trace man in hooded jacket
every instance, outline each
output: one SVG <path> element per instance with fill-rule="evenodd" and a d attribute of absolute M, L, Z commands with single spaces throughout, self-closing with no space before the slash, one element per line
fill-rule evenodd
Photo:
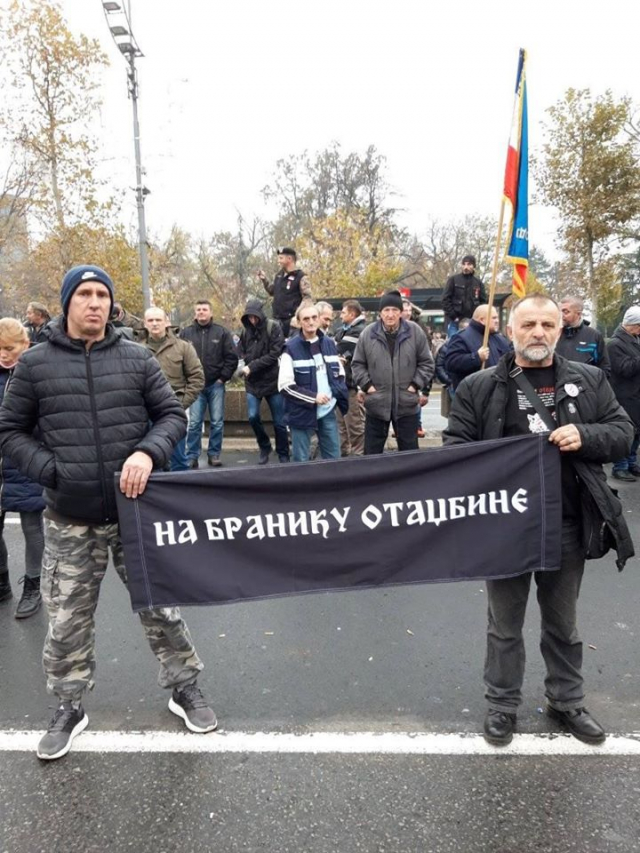
<path fill-rule="evenodd" d="M 278 390 L 278 362 L 284 347 L 284 336 L 280 324 L 265 317 L 262 304 L 258 299 L 249 300 L 241 320 L 244 327 L 237 346 L 238 355 L 244 363 L 242 370 L 245 383 L 248 416 L 249 422 L 255 434 L 260 451 L 259 464 L 266 464 L 272 451 L 271 441 L 263 426 L 260 414 L 261 403 L 264 398 L 271 412 L 275 436 L 275 445 L 278 458 L 281 463 L 289 462 L 289 450 L 287 430 L 284 424 L 284 401 Z"/>

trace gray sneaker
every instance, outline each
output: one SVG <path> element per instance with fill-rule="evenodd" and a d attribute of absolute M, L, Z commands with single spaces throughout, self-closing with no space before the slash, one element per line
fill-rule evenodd
<path fill-rule="evenodd" d="M 190 731 L 198 733 L 205 733 L 215 730 L 217 726 L 217 720 L 215 714 L 208 704 L 202 692 L 195 682 L 179 689 L 174 687 L 168 706 L 173 713 L 182 718 Z"/>
<path fill-rule="evenodd" d="M 81 705 L 77 708 L 73 707 L 71 703 L 65 702 L 56 710 L 45 735 L 40 740 L 37 750 L 37 757 L 44 760 L 50 760 L 57 759 L 65 755 L 70 749 L 74 738 L 87 727 L 89 720 Z"/>

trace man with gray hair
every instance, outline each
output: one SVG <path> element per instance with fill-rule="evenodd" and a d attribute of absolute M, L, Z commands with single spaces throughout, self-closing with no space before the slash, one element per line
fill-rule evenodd
<path fill-rule="evenodd" d="M 611 370 L 610 381 L 619 403 L 625 410 L 635 425 L 635 437 L 628 456 L 623 457 L 614 462 L 612 473 L 614 478 L 622 481 L 635 482 L 640 473 L 637 457 L 637 452 L 640 440 L 640 306 L 632 306 L 624 314 L 621 325 L 616 329 L 608 347 Z"/>
<path fill-rule="evenodd" d="M 620 504 L 607 485 L 601 464 L 629 453 L 634 428 L 614 395 L 603 372 L 592 366 L 571 362 L 553 353 L 561 330 L 561 314 L 556 301 L 536 293 L 519 301 L 513 308 L 507 329 L 515 351 L 504 355 L 496 367 L 475 373 L 460 382 L 454 398 L 443 442 L 448 445 L 536 433 L 548 433 L 548 440 L 558 448 L 561 457 L 562 551 L 560 570 L 534 572 L 541 617 L 541 650 L 546 666 L 545 691 L 548 715 L 585 743 L 599 744 L 607 737 L 604 730 L 585 708 L 582 669 L 582 645 L 577 632 L 577 602 L 586 558 L 603 556 L 607 548 L 593 549 L 606 525 L 618 554 L 619 569 L 634 552 Z M 493 745 L 506 745 L 512 740 L 518 707 L 522 701 L 525 654 L 522 630 L 532 577 L 531 573 L 487 582 L 488 614 L 487 648 L 484 675 L 488 708 L 484 726 L 484 738 Z"/>
<path fill-rule="evenodd" d="M 334 310 L 330 303 L 323 301 L 316 302 L 316 307 L 319 317 L 319 329 L 326 335 L 333 338 L 332 329 L 334 318 Z"/>
<path fill-rule="evenodd" d="M 581 297 L 574 295 L 565 295 L 560 301 L 563 329 L 556 348 L 556 352 L 569 360 L 597 366 L 605 372 L 608 377 L 610 370 L 609 362 L 604 337 L 583 318 L 584 303 Z"/>
<path fill-rule="evenodd" d="M 32 301 L 28 303 L 26 311 L 26 322 L 25 327 L 29 335 L 32 345 L 46 341 L 45 329 L 51 318 L 47 308 L 44 304 L 36 301 Z"/>

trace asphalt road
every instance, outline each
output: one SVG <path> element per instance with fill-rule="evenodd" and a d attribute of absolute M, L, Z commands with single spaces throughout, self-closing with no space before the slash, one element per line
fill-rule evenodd
<path fill-rule="evenodd" d="M 156 665 L 118 579 L 111 571 L 104 583 L 97 621 L 98 684 L 86 702 L 91 727 L 75 744 L 94 733 L 115 732 L 107 752 L 73 751 L 61 761 L 41 764 L 30 748 L 0 752 L 0 853 L 40 851 L 336 851 L 488 851 L 492 853 L 640 851 L 640 756 L 593 753 L 553 754 L 554 728 L 543 714 L 543 670 L 537 646 L 538 618 L 532 603 L 526 622 L 528 665 L 519 731 L 540 746 L 533 753 L 433 754 L 264 753 L 252 749 L 201 754 L 162 752 L 117 752 L 120 741 L 132 732 L 180 732 L 181 722 L 166 709 L 167 696 L 156 684 Z M 484 712 L 482 669 L 485 621 L 484 584 L 471 582 L 406 589 L 372 590 L 184 610 L 206 670 L 200 680 L 219 716 L 221 733 L 190 737 L 223 739 L 242 732 L 349 732 L 465 734 L 470 745 L 478 740 Z M 637 558 L 619 575 L 611 558 L 588 565 L 579 606 L 589 707 L 613 735 L 640 734 L 640 683 L 637 615 L 640 587 Z M 55 705 L 44 689 L 39 658 L 46 626 L 44 614 L 18 623 L 7 604 L 0 606 L 0 736 L 19 730 L 33 731 L 33 748 Z M 619 485 L 635 538 L 640 543 L 640 483 Z M 14 588 L 21 571 L 23 552 L 19 525 L 6 525 Z M 253 451 L 223 454 L 224 464 L 245 466 L 257 460 Z"/>

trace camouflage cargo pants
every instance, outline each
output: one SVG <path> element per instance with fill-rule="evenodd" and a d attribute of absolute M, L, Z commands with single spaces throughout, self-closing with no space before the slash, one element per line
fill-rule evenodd
<path fill-rule="evenodd" d="M 43 654 L 43 663 L 49 691 L 65 701 L 78 701 L 86 689 L 92 689 L 95 666 L 95 615 L 101 583 L 107 568 L 110 550 L 116 571 L 126 586 L 127 578 L 118 525 L 77 526 L 62 524 L 45 518 L 45 547 L 41 580 L 42 596 L 48 611 L 49 623 Z M 141 612 L 139 616 L 150 647 L 160 662 L 159 685 L 168 688 L 193 682 L 203 667 L 194 647 L 187 626 L 176 606 Z"/>

